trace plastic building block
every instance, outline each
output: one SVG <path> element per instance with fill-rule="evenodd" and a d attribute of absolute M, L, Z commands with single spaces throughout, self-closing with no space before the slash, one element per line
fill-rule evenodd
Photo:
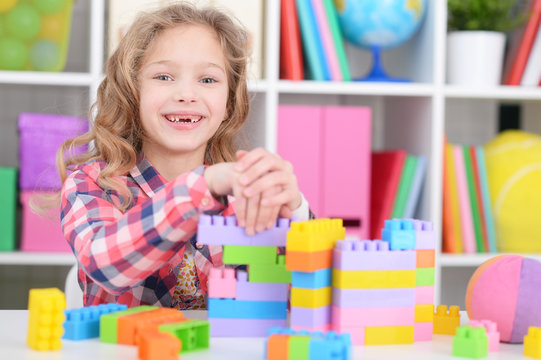
<path fill-rule="evenodd" d="M 136 313 L 120 317 L 118 320 L 117 339 L 117 344 L 132 345 L 136 345 L 136 329 L 138 322 L 146 322 L 151 321 L 155 322 L 172 321 L 170 320 L 179 321 L 185 320 L 183 314 L 174 308 L 158 308 L 154 310 Z"/>
<path fill-rule="evenodd" d="M 435 272 L 434 268 L 417 268 L 416 273 L 416 286 L 434 286 Z"/>
<path fill-rule="evenodd" d="M 433 322 L 434 318 L 434 305 L 432 304 L 426 304 L 424 305 L 415 305 L 415 322 Z"/>
<path fill-rule="evenodd" d="M 211 337 L 264 337 L 269 329 L 275 327 L 287 327 L 287 319 L 243 319 L 221 318 L 209 318 Z"/>
<path fill-rule="evenodd" d="M 328 268 L 312 272 L 305 272 L 293 271 L 291 281 L 293 287 L 311 289 L 317 289 L 332 286 L 332 268 Z"/>
<path fill-rule="evenodd" d="M 267 338 L 265 350 L 265 360 L 289 360 L 288 353 L 289 355 L 288 343 L 289 345 L 289 336 L 284 334 L 272 334 Z"/>
<path fill-rule="evenodd" d="M 333 286 L 342 289 L 370 289 L 393 288 L 414 288 L 416 285 L 416 270 L 392 270 L 370 271 L 354 271 L 333 269 Z"/>
<path fill-rule="evenodd" d="M 499 351 L 500 334 L 497 330 L 497 325 L 494 321 L 486 320 L 479 320 L 481 321 L 474 320 L 470 320 L 467 324 L 473 327 L 484 327 L 488 338 L 488 342 L 489 352 L 495 352 Z"/>
<path fill-rule="evenodd" d="M 325 334 L 317 333 L 312 333 L 310 341 L 310 360 L 352 360 L 352 344 L 350 334 L 340 334 L 339 336 L 336 332 L 330 331 Z"/>
<path fill-rule="evenodd" d="M 286 250 L 286 269 L 291 271 L 312 272 L 325 269 L 332 267 L 332 259 L 333 253 L 332 249 L 310 252 L 294 251 Z"/>
<path fill-rule="evenodd" d="M 300 222 L 292 222 L 287 236 L 286 251 L 315 252 L 334 248 L 336 241 L 345 238 L 345 229 L 342 224 L 342 219 L 316 219 Z"/>
<path fill-rule="evenodd" d="M 230 245 L 225 245 L 223 248 L 223 260 L 224 264 L 228 264 L 237 265 L 242 264 L 249 265 L 258 263 L 271 264 L 275 264 L 277 260 L 277 248 L 272 246 L 252 246 Z"/>
<path fill-rule="evenodd" d="M 354 241 L 349 240 L 345 241 L 338 241 L 333 251 L 333 267 L 342 270 L 410 270 L 416 268 L 416 250 L 396 251 L 389 250 L 389 243 L 381 240 L 370 240 Z"/>
<path fill-rule="evenodd" d="M 403 344 L 410 344 L 414 342 L 414 326 L 387 326 L 365 327 L 365 345 L 380 345 Z"/>
<path fill-rule="evenodd" d="M 409 220 L 404 220 L 394 219 L 392 220 L 385 220 L 384 228 L 382 231 L 382 240 L 390 243 L 390 250 L 397 250 L 416 249 L 416 234 L 413 225 L 413 221 Z"/>
<path fill-rule="evenodd" d="M 286 269 L 285 262 L 286 260 L 285 255 L 277 255 L 275 264 L 259 263 L 254 263 L 248 266 L 249 276 L 250 282 L 267 283 L 291 283 L 291 272 Z"/>
<path fill-rule="evenodd" d="M 456 334 L 453 338 L 452 355 L 455 356 L 470 358 L 480 358 L 488 356 L 488 339 L 485 333 L 485 328 L 483 327 L 473 328 L 467 325 L 459 327 L 456 331 Z"/>
<path fill-rule="evenodd" d="M 200 215 L 197 234 L 197 240 L 200 244 L 221 245 L 267 246 L 286 247 L 286 239 L 290 226 L 290 220 L 285 218 L 279 218 L 273 228 L 250 236 L 246 235 L 245 228 L 238 227 L 236 217 L 232 216 L 225 217 L 218 215 Z"/>
<path fill-rule="evenodd" d="M 414 325 L 415 311 L 414 307 L 379 308 L 339 308 L 335 306 L 332 306 L 332 316 L 333 328 L 341 331 L 353 327 L 367 327 L 384 326 L 382 327 L 397 326 Z"/>
<path fill-rule="evenodd" d="M 290 311 L 290 321 L 291 327 L 298 326 L 313 328 L 318 327 L 324 325 L 329 325 L 331 322 L 331 306 L 325 306 L 317 308 L 309 308 L 303 307 L 291 306 Z"/>
<path fill-rule="evenodd" d="M 436 238 L 432 222 L 428 221 L 417 220 L 413 220 L 413 226 L 415 230 L 416 244 L 416 249 L 420 250 L 427 249 L 435 249 Z"/>
<path fill-rule="evenodd" d="M 310 354 L 310 336 L 306 335 L 302 335 L 301 336 L 302 332 L 295 335 L 289 337 L 288 352 L 288 356 L 292 359 L 304 359 L 309 360 Z"/>
<path fill-rule="evenodd" d="M 103 304 L 75 309 L 65 310 L 66 320 L 64 323 L 64 339 L 75 340 L 80 340 L 99 337 L 99 331 L 100 317 L 104 314 L 125 310 L 126 310 L 128 305 L 111 303 L 112 304 Z"/>
<path fill-rule="evenodd" d="M 182 345 L 181 353 L 185 353 L 209 348 L 210 338 L 210 327 L 209 321 L 193 320 L 179 323 L 161 325 L 158 331 L 170 333 L 178 339 L 179 339 Z"/>
<path fill-rule="evenodd" d="M 434 304 L 434 286 L 417 286 L 415 289 L 415 303 L 418 304 Z"/>
<path fill-rule="evenodd" d="M 209 273 L 208 286 L 208 297 L 213 298 L 236 298 L 236 294 L 237 282 L 235 276 L 235 269 L 227 269 L 211 268 Z"/>
<path fill-rule="evenodd" d="M 455 335 L 456 331 L 460 324 L 460 315 L 458 306 L 450 306 L 447 312 L 447 305 L 438 305 L 436 309 L 436 313 L 434 315 L 434 334 Z"/>
<path fill-rule="evenodd" d="M 541 359 L 541 327 L 534 327 L 532 326 L 528 328 L 528 332 L 524 339 L 524 356 L 531 357 L 537 359 Z"/>
<path fill-rule="evenodd" d="M 291 290 L 291 306 L 310 308 L 317 308 L 331 305 L 332 299 L 332 287 L 328 287 L 316 289 L 312 289 L 298 288 L 293 287 Z"/>
<path fill-rule="evenodd" d="M 181 351 L 182 345 L 179 339 L 169 333 L 155 331 L 153 332 L 146 332 L 142 335 L 138 345 L 138 358 L 142 360 L 178 360 L 178 353 Z"/>
<path fill-rule="evenodd" d="M 66 302 L 64 293 L 56 288 L 46 288 L 44 289 L 31 289 L 29 292 L 29 314 L 27 338 L 27 343 L 30 348 L 41 351 L 60 350 L 62 346 L 61 339 L 63 332 L 63 324 L 65 316 L 63 312 L 66 307 Z"/>
<path fill-rule="evenodd" d="M 342 308 L 357 308 L 380 307 L 406 307 L 415 305 L 415 300 L 416 288 L 379 289 L 346 289 L 334 288 L 332 296 L 333 297 L 332 304 Z"/>
<path fill-rule="evenodd" d="M 248 273 L 244 271 L 237 271 L 237 282 L 236 299 L 243 301 L 280 301 L 284 302 L 288 300 L 289 294 L 289 284 L 285 283 L 262 283 L 248 282 Z"/>
<path fill-rule="evenodd" d="M 208 318 L 228 318 L 251 319 L 285 319 L 287 316 L 287 302 L 259 301 L 242 301 L 231 299 L 214 299 L 210 298 L 208 301 Z"/>
<path fill-rule="evenodd" d="M 435 250 L 428 249 L 430 250 L 416 250 L 417 255 L 416 264 L 417 268 L 434 268 L 435 266 Z"/>
<path fill-rule="evenodd" d="M 433 337 L 433 322 L 416 322 L 414 325 L 414 340 L 415 342 L 422 341 L 431 341 Z"/>
<path fill-rule="evenodd" d="M 100 341 L 107 343 L 116 343 L 117 339 L 118 319 L 123 316 L 140 312 L 152 310 L 158 308 L 155 306 L 144 305 L 135 307 L 125 310 L 113 313 L 103 314 L 100 319 Z"/>

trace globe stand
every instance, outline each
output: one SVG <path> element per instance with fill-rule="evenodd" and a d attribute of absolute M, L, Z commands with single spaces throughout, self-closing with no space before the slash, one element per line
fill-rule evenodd
<path fill-rule="evenodd" d="M 403 78 L 398 78 L 390 77 L 385 71 L 381 59 L 380 52 L 380 48 L 376 46 L 371 48 L 373 61 L 372 68 L 370 72 L 367 76 L 360 78 L 354 79 L 355 81 L 366 82 L 393 82 L 398 83 L 411 82 L 411 80 Z"/>

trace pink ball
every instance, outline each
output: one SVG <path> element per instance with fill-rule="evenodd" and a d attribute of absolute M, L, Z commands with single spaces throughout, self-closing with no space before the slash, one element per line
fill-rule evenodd
<path fill-rule="evenodd" d="M 466 293 L 466 308 L 469 318 L 475 320 L 491 320 L 496 322 L 500 336 L 501 342 L 522 343 L 529 326 L 541 326 L 541 262 L 531 258 L 527 258 L 517 255 L 501 255 L 488 260 L 478 267 L 469 281 Z"/>

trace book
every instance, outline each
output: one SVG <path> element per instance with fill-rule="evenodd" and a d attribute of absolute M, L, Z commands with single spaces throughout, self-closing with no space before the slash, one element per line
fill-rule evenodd
<path fill-rule="evenodd" d="M 322 44 L 326 61 L 330 74 L 330 79 L 333 81 L 342 81 L 342 75 L 335 47 L 331 33 L 327 16 L 324 6 L 323 0 L 311 0 L 319 32 L 321 37 L 320 40 Z"/>
<path fill-rule="evenodd" d="M 297 11 L 295 0 L 281 0 L 281 17 L 280 24 L 281 28 L 280 37 L 280 78 L 290 80 L 303 80 L 304 76 L 302 51 Z"/>
<path fill-rule="evenodd" d="M 521 81 L 521 86 L 537 86 L 541 78 L 541 25 L 538 25 L 537 33 L 529 56 L 527 62 Z"/>
<path fill-rule="evenodd" d="M 460 218 L 462 235 L 462 245 L 464 253 L 476 253 L 476 245 L 473 224 L 472 213 L 467 182 L 464 158 L 462 147 L 459 145 L 453 145 L 453 157 L 455 165 L 458 195 L 459 202 L 458 200 Z"/>
<path fill-rule="evenodd" d="M 422 186 L 424 182 L 426 171 L 427 164 L 427 160 L 425 156 L 420 156 L 417 158 L 417 162 L 413 177 L 404 212 L 403 218 L 414 218 L 415 213 L 419 200 L 421 194 Z"/>
<path fill-rule="evenodd" d="M 344 41 L 343 37 L 338 21 L 338 14 L 336 8 L 332 0 L 323 0 L 334 44 L 338 58 L 343 80 L 344 81 L 351 81 L 351 76 L 348 63 L 344 45 Z"/>
<path fill-rule="evenodd" d="M 485 155 L 484 150 L 482 146 L 477 146 L 476 149 L 479 172 L 479 176 L 481 188 L 482 200 L 484 207 L 485 211 L 484 213 L 487 230 L 487 234 L 489 245 L 489 251 L 493 253 L 497 252 L 495 224 L 493 216 L 492 206 L 489 188 L 488 185 L 488 179 L 486 166 L 485 159 Z"/>
<path fill-rule="evenodd" d="M 443 238 L 442 251 L 450 253 L 462 253 L 462 239 L 458 198 L 458 192 L 453 154 L 453 145 L 445 142 L 444 147 L 444 167 L 443 190 L 443 212 L 442 210 L 443 219 L 442 223 L 443 227 Z"/>
<path fill-rule="evenodd" d="M 371 175 L 370 222 L 370 239 L 377 239 L 381 238 L 381 231 L 384 227 L 385 220 L 390 219 L 392 214 L 394 200 L 398 190 L 401 174 L 407 154 L 406 150 L 391 150 L 393 151 L 372 152 Z"/>
<path fill-rule="evenodd" d="M 404 215 L 406 204 L 413 179 L 418 159 L 412 155 L 407 155 L 403 168 L 400 180 L 398 191 L 393 205 L 393 209 L 392 213 L 391 218 L 404 218 Z"/>
<path fill-rule="evenodd" d="M 486 223 L 485 222 L 484 205 L 482 200 L 481 187 L 479 175 L 479 168 L 478 164 L 476 148 L 473 146 L 469 147 L 471 159 L 474 185 L 476 196 L 477 206 L 479 210 L 479 221 L 481 229 L 481 236 L 485 252 L 489 252 L 489 245 L 487 231 Z"/>
<path fill-rule="evenodd" d="M 484 253 L 484 245 L 482 235 L 480 220 L 479 210 L 478 205 L 477 194 L 475 190 L 475 183 L 474 179 L 471 155 L 468 146 L 463 145 L 462 148 L 464 159 L 465 170 L 467 186 L 467 190 L 469 194 L 469 198 L 473 223 L 474 237 L 476 248 L 477 253 Z"/>

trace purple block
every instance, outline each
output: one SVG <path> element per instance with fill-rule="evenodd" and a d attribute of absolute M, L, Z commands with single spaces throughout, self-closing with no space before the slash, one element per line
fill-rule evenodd
<path fill-rule="evenodd" d="M 412 220 L 413 222 L 416 235 L 416 249 L 418 250 L 431 249 L 435 249 L 435 241 L 436 237 L 433 229 L 433 225 L 431 221 Z"/>
<path fill-rule="evenodd" d="M 200 244 L 215 245 L 236 245 L 259 246 L 274 246 L 285 247 L 287 235 L 290 225 L 290 219 L 284 218 L 279 218 L 273 228 L 256 234 L 251 236 L 246 235 L 245 228 L 238 226 L 236 216 L 230 216 L 226 217 L 219 215 L 200 215 L 199 220 L 197 236 L 197 240 Z"/>
<path fill-rule="evenodd" d="M 62 143 L 66 140 L 80 135 L 84 133 L 88 130 L 88 122 L 86 119 L 63 115 L 49 114 L 21 113 L 19 117 L 18 125 L 20 133 L 20 142 L 19 146 L 20 160 L 20 168 L 19 185 L 22 190 L 59 190 L 62 185 L 56 167 L 56 153 Z M 73 151 L 73 155 L 78 155 L 87 150 L 86 146 L 77 148 Z"/>
<path fill-rule="evenodd" d="M 315 327 L 323 325 L 331 324 L 331 306 L 325 306 L 317 308 L 307 308 L 291 306 L 290 315 L 290 326 L 302 326 Z"/>
<path fill-rule="evenodd" d="M 334 287 L 332 293 L 332 305 L 342 308 L 368 308 L 373 307 L 377 308 L 382 307 L 406 307 L 415 305 L 415 288 L 377 289 L 341 289 Z"/>
<path fill-rule="evenodd" d="M 210 324 L 210 337 L 266 337 L 268 330 L 274 327 L 287 327 L 287 319 L 239 319 L 217 318 L 209 318 L 208 320 Z"/>
<path fill-rule="evenodd" d="M 510 343 L 522 343 L 525 335 L 527 334 L 530 326 L 541 327 L 541 296 L 539 292 L 541 288 L 541 277 L 538 275 L 541 274 L 541 262 L 530 258 L 524 258 L 522 262 L 521 276 L 519 285 L 515 316 L 513 328 L 511 336 Z"/>
<path fill-rule="evenodd" d="M 336 245 L 333 251 L 333 267 L 337 269 L 344 270 L 411 270 L 416 269 L 416 254 L 415 250 L 389 250 L 389 242 L 378 240 L 364 240 L 360 241 L 356 240 L 339 240 Z"/>
<path fill-rule="evenodd" d="M 256 301 L 287 301 L 288 297 L 289 285 L 288 283 L 260 283 L 248 282 L 248 274 L 244 271 L 237 271 L 237 287 L 236 298 L 237 300 Z"/>

